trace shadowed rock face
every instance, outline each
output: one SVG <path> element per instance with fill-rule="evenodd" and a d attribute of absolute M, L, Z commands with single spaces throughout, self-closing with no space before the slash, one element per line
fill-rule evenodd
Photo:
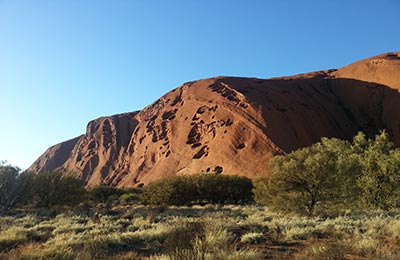
<path fill-rule="evenodd" d="M 28 170 L 34 172 L 41 172 L 54 170 L 72 172 L 78 173 L 86 182 L 88 186 L 98 185 L 104 182 L 107 177 L 118 168 L 129 143 L 132 133 L 136 126 L 137 122 L 134 117 L 138 112 L 122 114 L 99 118 L 88 123 L 86 134 L 54 146 L 48 149 L 42 156 L 38 158 Z"/>
<path fill-rule="evenodd" d="M 104 184 L 119 186 L 137 186 L 166 176 L 204 172 L 244 175 L 250 177 L 268 175 L 268 160 L 276 154 L 281 154 L 319 141 L 321 137 L 336 137 L 348 139 L 352 137 L 359 131 L 363 131 L 370 135 L 377 133 L 380 129 L 386 129 L 392 134 L 397 145 L 400 145 L 400 92 L 400 59 L 397 53 L 391 53 L 360 61 L 340 69 L 265 80 L 253 78 L 219 77 L 190 82 L 168 93 L 141 111 L 99 118 L 89 123 L 86 134 L 50 148 L 28 169 L 34 172 L 54 170 L 78 172 L 89 186 Z"/>

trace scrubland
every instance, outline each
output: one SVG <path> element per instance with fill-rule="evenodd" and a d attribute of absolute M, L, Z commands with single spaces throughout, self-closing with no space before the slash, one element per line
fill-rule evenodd
<path fill-rule="evenodd" d="M 23 211 L 14 210 L 0 217 L 0 259 L 98 259 L 195 260 L 237 260 L 282 259 L 400 259 L 400 212 L 377 211 L 373 212 L 349 212 L 340 216 L 308 217 L 291 214 L 273 213 L 263 206 L 217 205 L 194 206 L 190 207 L 133 205 L 122 207 L 92 209 L 84 212 L 77 210 L 65 210 L 56 214 L 45 210 Z"/>
<path fill-rule="evenodd" d="M 77 175 L 54 172 L 35 174 L 20 171 L 15 167 L 0 164 L 0 259 L 42 260 L 97 259 L 190 260 L 251 260 L 274 259 L 315 260 L 376 260 L 400 260 L 400 150 L 391 142 L 387 133 L 383 131 L 373 139 L 369 139 L 361 132 L 351 141 L 323 138 L 321 142 L 285 155 L 276 155 L 270 162 L 271 175 L 266 178 L 251 180 L 242 176 L 233 176 L 211 173 L 167 177 L 148 184 L 141 188 L 118 188 L 110 186 L 85 187 Z"/>

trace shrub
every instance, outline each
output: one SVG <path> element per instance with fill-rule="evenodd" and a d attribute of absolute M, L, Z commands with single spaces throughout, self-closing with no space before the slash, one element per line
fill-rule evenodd
<path fill-rule="evenodd" d="M 319 214 L 337 214 L 349 209 L 371 207 L 385 210 L 400 206 L 400 149 L 394 149 L 394 145 L 390 141 L 387 133 L 383 131 L 372 140 L 366 138 L 364 134 L 360 133 L 354 137 L 352 142 L 345 141 L 333 138 L 322 138 L 321 142 L 292 152 L 286 155 L 279 155 L 270 160 L 269 165 L 271 174 L 269 178 L 257 180 L 255 184 L 255 190 L 256 200 L 276 210 L 310 215 Z"/>
<path fill-rule="evenodd" d="M 351 186 L 347 187 L 347 181 L 353 178 L 351 170 L 358 164 L 353 164 L 348 142 L 343 141 L 336 139 L 328 139 L 324 138 L 321 143 L 315 144 L 309 147 L 297 150 L 285 156 L 276 156 L 270 162 L 271 177 L 266 182 L 258 184 L 256 188 L 264 188 L 267 196 L 266 204 L 273 208 L 282 211 L 287 211 L 313 215 L 316 210 L 324 210 L 328 207 L 344 203 L 346 201 L 348 193 L 354 194 L 348 190 L 354 188 Z M 263 193 L 256 190 L 256 194 Z M 259 185 L 264 183 L 265 187 Z M 343 163 L 345 159 L 347 163 Z"/>
<path fill-rule="evenodd" d="M 122 204 L 130 204 L 139 203 L 141 200 L 141 196 L 139 194 L 133 193 L 125 193 L 119 197 L 119 202 Z"/>
<path fill-rule="evenodd" d="M 90 200 L 96 203 L 106 203 L 108 202 L 117 200 L 120 196 L 124 194 L 125 192 L 121 189 L 115 188 L 117 187 L 110 186 L 100 185 L 102 186 L 97 186 L 92 188 L 88 190 Z"/>
<path fill-rule="evenodd" d="M 382 132 L 373 139 L 375 140 L 366 140 L 364 135 L 358 135 L 354 141 L 365 147 L 359 154 L 359 158 L 362 170 L 362 174 L 358 180 L 358 184 L 362 191 L 363 196 L 362 197 L 366 205 L 385 210 L 400 206 L 400 149 L 394 149 L 394 144 L 389 139 L 387 132 Z"/>
<path fill-rule="evenodd" d="M 254 199 L 256 202 L 262 205 L 268 205 L 269 201 L 269 191 L 268 184 L 269 180 L 268 177 L 260 177 L 262 178 L 257 178 L 253 180 L 254 190 L 253 188 Z"/>
<path fill-rule="evenodd" d="M 25 172 L 20 174 L 20 169 L 12 166 L 0 165 L 0 209 L 4 210 L 8 210 L 12 208 L 18 204 L 25 201 L 30 195 L 30 189 L 32 182 L 32 175 Z"/>
<path fill-rule="evenodd" d="M 65 174 L 58 172 L 39 173 L 34 179 L 33 186 L 33 199 L 35 203 L 39 206 L 45 207 L 51 209 L 58 207 L 67 206 L 74 206 L 78 204 L 85 199 L 86 192 L 83 186 L 83 181 L 76 176 L 72 174 Z"/>
<path fill-rule="evenodd" d="M 251 180 L 245 177 L 226 175 L 202 174 L 196 174 L 198 175 L 184 176 L 180 176 L 170 177 L 153 182 L 143 188 L 143 198 L 146 203 L 151 204 L 184 205 L 215 203 L 230 203 L 234 204 L 249 203 L 253 202 L 253 195 L 252 190 L 253 186 Z"/>
<path fill-rule="evenodd" d="M 130 204 L 139 202 L 141 198 L 140 197 L 141 190 L 133 188 L 128 188 L 124 189 L 111 186 L 101 185 L 92 188 L 88 190 L 89 198 L 91 202 L 98 203 L 117 203 Z"/>

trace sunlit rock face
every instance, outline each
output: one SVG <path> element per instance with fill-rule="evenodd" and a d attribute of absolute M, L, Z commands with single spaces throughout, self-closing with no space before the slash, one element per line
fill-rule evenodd
<path fill-rule="evenodd" d="M 400 145 L 400 62 L 399 53 L 388 53 L 357 62 L 337 70 L 329 70 L 286 77 L 267 79 L 228 77 L 219 77 L 189 82 L 163 96 L 152 104 L 140 111 L 104 117 L 89 122 L 86 134 L 76 138 L 51 147 L 33 163 L 29 170 L 35 172 L 58 170 L 65 172 L 75 172 L 85 180 L 88 187 L 103 184 L 125 187 L 142 185 L 166 176 L 201 173 L 202 172 L 243 175 L 251 178 L 268 175 L 268 162 L 275 154 L 283 154 L 319 141 L 321 137 L 335 137 L 350 139 L 359 131 L 372 135 L 385 128 L 393 137 L 396 145 Z"/>

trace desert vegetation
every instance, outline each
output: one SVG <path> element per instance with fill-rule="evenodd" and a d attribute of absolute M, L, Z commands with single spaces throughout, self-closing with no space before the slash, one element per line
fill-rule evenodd
<path fill-rule="evenodd" d="M 102 186 L 85 189 L 81 180 L 72 174 L 51 173 L 31 174 L 9 165 L 0 164 L 0 259 L 94 259 L 201 260 L 316 259 L 400 259 L 400 151 L 394 147 L 385 131 L 370 139 L 360 132 L 351 142 L 325 137 L 321 142 L 285 155 L 277 156 L 270 161 L 271 177 L 252 181 L 245 177 L 220 174 L 205 174 L 171 177 L 151 183 L 140 189 L 133 188 L 123 189 L 107 186 Z"/>
<path fill-rule="evenodd" d="M 150 259 L 154 260 L 171 259 L 225 259 L 251 260 L 268 259 L 399 259 L 400 213 L 395 211 L 388 212 L 360 213 L 331 218 L 313 217 L 303 217 L 298 215 L 275 213 L 263 206 L 247 205 L 234 205 L 218 206 L 214 205 L 196 206 L 172 206 L 152 207 L 137 205 L 128 208 L 98 209 L 86 215 L 71 211 L 67 211 L 52 217 L 42 212 L 21 213 L 0 217 L 1 230 L 0 237 L 0 259 Z"/>
<path fill-rule="evenodd" d="M 220 175 L 212 174 L 197 174 L 195 175 L 170 177 L 151 183 L 143 188 L 143 201 L 147 204 L 184 205 L 219 204 L 244 204 L 253 202 L 253 192 L 252 194 L 253 185 L 251 180 L 245 177 L 239 176 Z"/>
<path fill-rule="evenodd" d="M 368 209 L 374 210 L 378 209 L 388 210 L 400 207 L 400 149 L 396 149 L 394 145 L 390 140 L 387 132 L 383 131 L 373 139 L 369 139 L 361 132 L 353 138 L 352 142 L 331 138 L 323 138 L 322 141 L 311 146 L 297 150 L 287 155 L 275 156 L 270 162 L 271 177 L 255 181 L 255 195 L 257 201 L 266 205 L 275 210 L 285 212 L 294 212 L 307 215 L 336 214 L 351 210 Z"/>

